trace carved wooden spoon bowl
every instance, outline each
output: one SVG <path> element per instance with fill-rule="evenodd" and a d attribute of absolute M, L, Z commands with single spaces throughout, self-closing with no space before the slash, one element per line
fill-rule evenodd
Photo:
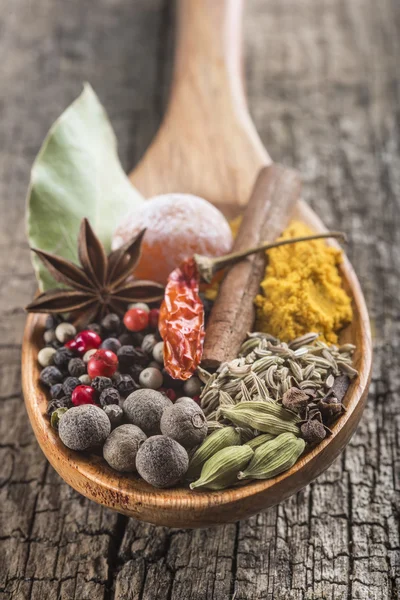
<path fill-rule="evenodd" d="M 247 201 L 259 169 L 271 161 L 256 132 L 248 113 L 240 74 L 241 62 L 241 0 L 178 0 L 178 34 L 175 67 L 170 101 L 165 118 L 152 144 L 131 176 L 132 181 L 147 198 L 155 194 L 178 191 L 197 194 L 216 204 L 229 216 L 236 214 Z M 100 455 L 71 452 L 61 442 L 45 416 L 47 397 L 39 382 L 38 350 L 41 346 L 44 318 L 38 315 L 29 315 L 24 336 L 22 358 L 23 391 L 30 420 L 41 448 L 52 465 L 65 481 L 82 494 L 97 502 L 127 515 L 156 524 L 172 527 L 202 527 L 240 520 L 278 503 L 304 487 L 326 469 L 343 449 L 355 431 L 363 410 L 370 378 L 372 353 L 369 320 L 364 298 L 357 277 L 346 258 L 341 268 L 344 286 L 353 300 L 354 320 L 341 335 L 340 342 L 350 341 L 357 346 L 354 363 L 360 373 L 347 392 L 345 402 L 347 410 L 333 426 L 333 434 L 301 458 L 293 468 L 276 478 L 218 492 L 193 492 L 184 487 L 162 490 L 155 489 L 134 475 L 122 475 L 109 468 Z M 312 210 L 300 201 L 296 216 L 316 231 L 324 231 L 324 226 Z"/>

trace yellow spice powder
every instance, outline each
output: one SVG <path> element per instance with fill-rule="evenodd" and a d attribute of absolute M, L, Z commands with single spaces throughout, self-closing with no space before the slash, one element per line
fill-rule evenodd
<path fill-rule="evenodd" d="M 338 266 L 342 260 L 342 254 L 340 250 L 326 245 L 325 240 L 320 241 L 302 242 L 273 249 L 267 252 L 268 260 L 264 279 L 261 284 L 262 292 L 254 299 L 257 309 L 256 330 L 270 333 L 283 341 L 289 341 L 310 331 L 320 333 L 322 339 L 329 343 L 337 343 L 337 332 L 352 320 L 351 300 L 342 287 Z M 284 232 L 281 239 L 309 235 L 313 233 L 308 227 L 300 222 L 292 222 Z"/>

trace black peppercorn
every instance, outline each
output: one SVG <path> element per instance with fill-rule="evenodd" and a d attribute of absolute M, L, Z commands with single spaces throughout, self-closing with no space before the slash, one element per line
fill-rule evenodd
<path fill-rule="evenodd" d="M 99 335 L 101 335 L 101 328 L 100 324 L 96 323 L 91 323 L 87 326 L 87 330 L 88 330 L 92 331 Z"/>
<path fill-rule="evenodd" d="M 70 360 L 76 356 L 73 351 L 63 346 L 63 347 L 57 350 L 53 357 L 53 361 L 54 365 L 58 367 L 61 371 L 67 373 L 68 371 L 68 365 Z"/>
<path fill-rule="evenodd" d="M 60 370 L 55 366 L 48 366 L 43 369 L 40 374 L 40 382 L 49 387 L 62 382 L 63 376 Z"/>
<path fill-rule="evenodd" d="M 53 348 L 57 350 L 63 347 L 64 347 L 63 344 L 56 339 L 49 345 Z"/>
<path fill-rule="evenodd" d="M 148 365 L 149 359 L 147 355 L 139 348 L 134 347 L 129 345 L 124 345 L 118 350 L 117 355 L 119 362 L 120 368 L 122 371 L 126 370 L 134 364 L 142 365 L 140 366 L 144 367 Z"/>
<path fill-rule="evenodd" d="M 63 388 L 65 395 L 71 395 L 74 389 L 81 384 L 80 380 L 76 377 L 67 377 L 63 383 Z"/>
<path fill-rule="evenodd" d="M 126 345 L 130 345 L 136 347 L 140 347 L 142 343 L 144 338 L 144 334 L 137 332 L 131 332 L 125 331 L 118 338 L 121 343 L 122 346 Z"/>
<path fill-rule="evenodd" d="M 121 343 L 117 338 L 109 337 L 111 338 L 106 338 L 102 343 L 100 347 L 100 348 L 110 350 L 116 354 L 121 347 Z"/>
<path fill-rule="evenodd" d="M 103 409 L 107 415 L 109 419 L 111 424 L 111 428 L 113 429 L 119 426 L 123 423 L 123 419 L 124 415 L 123 410 L 119 405 L 106 405 Z"/>
<path fill-rule="evenodd" d="M 134 391 L 139 387 L 134 380 L 130 374 L 122 374 L 118 373 L 118 376 L 113 378 L 115 386 L 120 394 L 124 396 L 128 395 Z"/>
<path fill-rule="evenodd" d="M 68 364 L 68 370 L 70 375 L 78 378 L 86 373 L 86 366 L 84 362 L 81 358 L 71 358 Z"/>
<path fill-rule="evenodd" d="M 73 405 L 70 396 L 65 396 L 60 399 L 55 400 L 51 400 L 48 404 L 46 409 L 46 413 L 50 418 L 52 414 L 52 413 L 59 408 L 71 408 Z"/>
<path fill-rule="evenodd" d="M 164 387 L 169 388 L 175 389 L 176 390 L 183 387 L 184 382 L 181 380 L 175 379 L 169 375 L 165 368 L 161 372 L 163 376 L 163 383 Z"/>
<path fill-rule="evenodd" d="M 104 389 L 112 387 L 113 383 L 111 379 L 107 377 L 99 376 L 97 376 L 92 380 L 91 385 L 97 392 L 101 393 Z"/>
<path fill-rule="evenodd" d="M 59 399 L 63 397 L 64 395 L 63 387 L 62 383 L 58 383 L 56 384 L 51 386 L 50 391 L 50 395 L 52 399 Z"/>
<path fill-rule="evenodd" d="M 132 365 L 128 370 L 128 371 L 130 375 L 137 384 L 139 385 L 139 379 L 140 375 L 144 368 L 142 366 L 138 365 Z"/>
<path fill-rule="evenodd" d="M 100 395 L 99 402 L 101 406 L 112 405 L 118 405 L 120 401 L 120 395 L 117 389 L 113 388 L 114 387 L 110 387 L 103 390 Z"/>
<path fill-rule="evenodd" d="M 109 314 L 105 316 L 101 322 L 101 326 L 106 332 L 114 334 L 118 334 L 119 331 L 121 326 L 121 321 L 120 317 L 116 314 L 112 313 L 109 313 Z"/>
<path fill-rule="evenodd" d="M 62 316 L 61 316 L 57 314 L 49 314 L 46 319 L 45 326 L 46 330 L 48 330 L 55 329 L 63 320 Z"/>

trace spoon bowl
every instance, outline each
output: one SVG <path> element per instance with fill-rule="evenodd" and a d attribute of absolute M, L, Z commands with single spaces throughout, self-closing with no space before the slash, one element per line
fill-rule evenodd
<path fill-rule="evenodd" d="M 214 203 L 229 217 L 236 215 L 247 202 L 259 169 L 272 162 L 257 134 L 248 112 L 241 77 L 241 20 L 242 0 L 178 0 L 178 27 L 175 66 L 169 105 L 163 122 L 153 142 L 131 176 L 132 183 L 147 197 L 160 193 L 181 192 L 196 194 Z M 340 334 L 340 343 L 351 342 L 357 346 L 353 362 L 359 373 L 347 392 L 344 402 L 347 410 L 332 427 L 332 435 L 309 451 L 288 471 L 270 480 L 253 482 L 226 490 L 194 492 L 183 486 L 164 490 L 155 489 L 135 475 L 120 474 L 110 468 L 99 454 L 70 452 L 62 443 L 46 417 L 47 395 L 39 383 L 40 369 L 36 357 L 41 346 L 45 319 L 43 315 L 31 314 L 27 318 L 22 351 L 22 382 L 27 411 L 39 444 L 50 463 L 65 481 L 83 495 L 107 507 L 129 516 L 159 525 L 174 527 L 203 527 L 237 521 L 279 503 L 308 484 L 327 468 L 344 448 L 354 432 L 362 415 L 370 379 L 372 355 L 369 318 L 361 288 L 349 261 L 345 258 L 340 268 L 344 287 L 351 297 L 354 314 L 353 322 Z M 316 232 L 326 231 L 316 214 L 300 200 L 295 216 Z"/>

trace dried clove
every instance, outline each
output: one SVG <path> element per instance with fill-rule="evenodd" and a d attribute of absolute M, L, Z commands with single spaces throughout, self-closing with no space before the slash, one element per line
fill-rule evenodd
<path fill-rule="evenodd" d="M 343 405 L 339 401 L 335 396 L 326 396 L 320 400 L 318 404 L 318 408 L 322 416 L 323 420 L 328 422 L 335 418 L 339 416 L 344 409 Z"/>

